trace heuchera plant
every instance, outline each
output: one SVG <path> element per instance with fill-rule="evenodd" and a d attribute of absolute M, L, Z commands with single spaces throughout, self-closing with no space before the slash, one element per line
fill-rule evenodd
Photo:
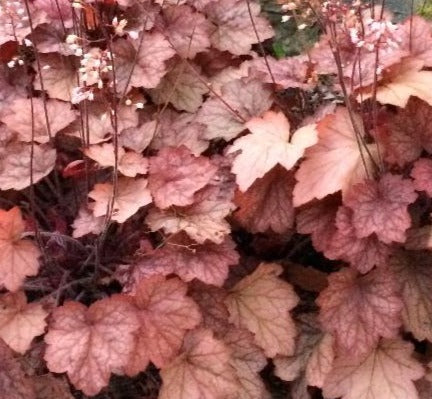
<path fill-rule="evenodd" d="M 384 6 L 359 2 L 279 0 L 282 23 L 294 18 L 299 29 L 319 28 L 321 35 L 316 45 L 293 57 L 276 60 L 268 49 L 274 30 L 254 0 L 0 0 L 0 399 L 142 398 L 177 399 L 263 399 L 281 396 L 296 399 L 431 399 L 432 387 L 432 25 L 416 15 L 396 24 Z"/>

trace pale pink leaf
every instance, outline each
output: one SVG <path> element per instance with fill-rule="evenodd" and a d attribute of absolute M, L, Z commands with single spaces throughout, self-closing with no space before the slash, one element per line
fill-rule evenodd
<path fill-rule="evenodd" d="M 205 138 L 209 139 L 222 138 L 228 141 L 236 137 L 245 129 L 244 123 L 250 119 L 259 116 L 270 108 L 272 104 L 271 91 L 266 87 L 257 79 L 247 81 L 243 80 L 235 80 L 228 83 L 221 88 L 221 98 L 213 96 L 206 100 L 197 115 L 196 121 L 201 123 L 207 126 L 207 132 Z"/>
<path fill-rule="evenodd" d="M 81 390 L 87 395 L 95 395 L 108 384 L 111 372 L 117 371 L 126 365 L 134 345 L 134 336 L 139 327 L 139 324 L 134 306 L 123 296 L 119 295 L 95 302 L 88 308 L 77 302 L 69 302 L 53 311 L 51 323 L 48 332 L 45 336 L 47 347 L 44 358 L 50 371 L 57 373 L 67 373 L 70 380 L 76 388 Z"/>
<path fill-rule="evenodd" d="M 196 122 L 194 114 L 184 113 L 178 113 L 173 110 L 167 109 L 158 117 L 158 125 L 151 143 L 151 148 L 157 149 L 161 149 L 164 147 L 179 147 L 183 145 L 189 149 L 196 156 L 205 151 L 209 145 L 209 141 L 204 138 L 206 130 L 206 126 L 204 124 Z"/>
<path fill-rule="evenodd" d="M 382 340 L 378 346 L 362 358 L 356 359 L 349 355 L 337 357 L 333 368 L 326 380 L 323 389 L 323 396 L 329 399 L 368 399 L 372 398 L 399 399 L 419 399 L 413 381 L 421 378 L 424 374 L 423 368 L 419 362 L 412 357 L 413 347 L 410 343 L 400 340 Z"/>
<path fill-rule="evenodd" d="M 198 307 L 191 298 L 186 297 L 187 284 L 178 279 L 166 279 L 160 276 L 154 276 L 142 281 L 137 285 L 133 298 L 140 324 L 140 328 L 137 335 L 134 349 L 126 369 L 127 374 L 131 376 L 145 370 L 150 361 L 159 368 L 163 368 L 172 361 L 179 351 L 182 345 L 184 337 L 187 331 L 192 329 L 200 323 L 201 317 Z"/>
<path fill-rule="evenodd" d="M 76 118 L 76 114 L 71 108 L 70 104 L 57 100 L 50 100 L 46 101 L 46 109 L 48 117 L 48 123 L 49 129 L 48 131 L 44 105 L 44 101 L 38 97 L 31 99 L 20 99 L 16 100 L 10 105 L 10 113 L 1 119 L 10 129 L 17 132 L 20 140 L 27 142 L 35 141 L 39 143 L 46 143 L 50 140 L 49 131 L 52 137 L 61 130 L 65 128 L 73 122 Z M 32 127 L 32 114 L 33 116 L 34 130 Z M 33 114 L 32 111 L 32 102 L 33 104 Z"/>
<path fill-rule="evenodd" d="M 85 206 L 82 206 L 79 210 L 78 214 L 74 221 L 72 225 L 73 231 L 72 237 L 78 238 L 88 234 L 98 234 L 102 233 L 104 227 L 105 221 L 103 216 L 98 217 L 94 216 L 93 212 Z"/>
<path fill-rule="evenodd" d="M 172 205 L 182 206 L 191 205 L 194 201 L 194 194 L 208 184 L 217 171 L 216 167 L 212 165 L 209 159 L 204 157 L 195 157 L 186 147 L 182 146 L 178 148 L 167 147 L 160 150 L 157 156 L 150 158 L 149 183 L 149 187 L 155 202 L 156 206 L 162 209 L 168 208 Z"/>
<path fill-rule="evenodd" d="M 43 334 L 46 326 L 45 318 L 49 315 L 43 308 L 41 304 L 33 303 L 28 304 L 26 296 L 22 291 L 15 293 L 7 293 L 0 297 L 0 338 L 16 352 L 24 353 L 29 349 L 33 339 L 38 336 Z"/>
<path fill-rule="evenodd" d="M 276 264 L 261 264 L 252 274 L 245 277 L 232 288 L 225 302 L 230 312 L 230 321 L 238 327 L 243 327 L 255 334 L 255 343 L 262 348 L 268 357 L 273 357 L 277 355 L 291 355 L 294 351 L 294 341 L 296 334 L 295 325 L 289 313 L 298 303 L 298 298 L 291 285 L 278 278 L 282 271 L 282 267 Z"/>
<path fill-rule="evenodd" d="M 207 50 L 210 46 L 210 34 L 213 27 L 211 23 L 207 20 L 203 14 L 196 12 L 188 5 L 179 5 L 177 3 L 173 6 L 164 8 L 163 13 L 164 31 L 167 36 L 169 41 L 175 50 L 181 57 L 193 59 L 197 53 Z"/>
<path fill-rule="evenodd" d="M 281 112 L 268 111 L 260 118 L 252 118 L 244 125 L 251 133 L 236 140 L 229 150 L 229 154 L 240 150 L 242 152 L 236 156 L 233 165 L 232 172 L 236 175 L 236 179 L 241 191 L 245 192 L 253 183 L 256 179 L 261 178 L 274 167 L 278 164 L 282 165 L 286 170 L 290 170 L 303 155 L 304 151 L 309 147 L 313 146 L 317 141 L 317 133 L 314 125 L 309 125 L 299 129 L 290 136 L 290 125 L 285 115 Z"/>
<path fill-rule="evenodd" d="M 39 181 L 53 170 L 56 160 L 56 150 L 48 145 L 33 145 L 33 157 L 32 154 L 32 145 L 24 143 L 13 142 L 0 149 L 0 189 L 5 190 L 13 189 L 16 190 L 21 190 Z"/>
<path fill-rule="evenodd" d="M 217 26 L 210 36 L 211 43 L 214 47 L 222 51 L 228 51 L 236 55 L 248 54 L 251 49 L 252 44 L 260 42 L 270 38 L 274 36 L 274 32 L 268 20 L 260 15 L 260 6 L 258 2 L 253 1 L 248 2 L 241 0 L 220 0 L 218 1 L 209 3 L 205 9 L 206 16 Z"/>
<path fill-rule="evenodd" d="M 175 53 L 169 43 L 162 34 L 157 32 L 151 33 L 141 33 L 142 37 L 138 38 L 137 49 L 127 40 L 121 39 L 113 43 L 113 54 L 117 57 L 116 66 L 116 73 L 118 77 L 119 83 L 118 89 L 120 93 L 129 90 L 125 86 L 131 72 L 130 85 L 136 87 L 154 88 L 158 85 L 161 79 L 167 73 L 165 62 L 172 57 Z"/>
<path fill-rule="evenodd" d="M 205 329 L 200 329 L 189 332 L 186 336 L 183 344 L 182 353 L 167 367 L 161 370 L 161 375 L 163 383 L 159 395 L 158 399 L 184 399 L 189 398 L 212 399 L 233 399 L 237 397 L 238 385 L 235 375 L 235 372 L 230 363 L 230 351 L 225 344 L 213 337 L 213 333 L 209 330 Z"/>
<path fill-rule="evenodd" d="M 132 216 L 142 207 L 151 203 L 151 197 L 150 192 L 147 187 L 147 180 L 142 178 L 134 179 L 125 177 L 118 180 L 117 190 L 113 204 L 112 215 L 112 220 L 122 223 Z M 98 217 L 107 215 L 114 191 L 112 183 L 99 183 L 94 186 L 92 191 L 87 195 L 94 200 L 93 211 L 94 216 Z"/>
<path fill-rule="evenodd" d="M 230 231 L 230 227 L 225 218 L 234 209 L 234 205 L 228 200 L 220 197 L 220 190 L 213 187 L 209 187 L 197 193 L 195 199 L 195 203 L 187 207 L 176 209 L 161 210 L 155 209 L 151 209 L 146 219 L 147 223 L 153 231 L 163 229 L 166 233 L 171 234 L 177 233 L 184 230 L 192 239 L 201 244 L 208 240 L 218 244 L 222 243 L 225 237 Z"/>

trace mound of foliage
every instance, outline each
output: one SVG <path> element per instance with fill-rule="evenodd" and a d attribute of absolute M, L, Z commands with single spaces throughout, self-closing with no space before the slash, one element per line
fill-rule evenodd
<path fill-rule="evenodd" d="M 278 398 L 309 399 L 430 399 L 432 395 L 432 219 L 432 26 L 418 15 L 396 24 L 392 14 L 380 6 L 338 1 L 278 1 L 281 23 L 294 22 L 298 30 L 320 31 L 319 42 L 296 57 L 277 59 L 270 52 L 274 30 L 255 0 L 0 0 L 0 399 L 146 398 L 173 399 L 255 399 Z"/>

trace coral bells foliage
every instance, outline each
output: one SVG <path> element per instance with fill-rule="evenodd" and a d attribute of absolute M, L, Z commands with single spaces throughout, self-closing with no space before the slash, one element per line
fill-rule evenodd
<path fill-rule="evenodd" d="M 299 30 L 320 28 L 318 42 L 300 55 L 277 60 L 270 51 L 275 33 L 257 0 L 0 0 L 0 399 L 147 398 L 174 399 L 267 399 L 283 395 L 295 399 L 430 399 L 432 392 L 432 71 L 432 25 L 416 15 L 398 23 L 388 11 L 356 1 L 274 1 L 284 17 L 297 21 Z"/>

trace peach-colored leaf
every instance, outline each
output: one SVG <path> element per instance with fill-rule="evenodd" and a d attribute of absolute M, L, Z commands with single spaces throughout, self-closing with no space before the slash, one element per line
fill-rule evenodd
<path fill-rule="evenodd" d="M 363 179 L 366 175 L 365 167 L 362 163 L 362 151 L 365 155 L 366 162 L 370 162 L 365 150 L 360 151 L 353 126 L 347 109 L 339 107 L 334 114 L 328 115 L 317 126 L 319 140 L 317 144 L 305 151 L 305 158 L 296 174 L 297 183 L 294 189 L 294 206 L 300 206 L 315 198 L 321 199 L 328 195 L 342 190 L 343 192 L 353 184 Z M 360 118 L 355 116 L 353 121 L 363 134 L 363 127 Z M 372 145 L 367 145 L 372 157 L 376 148 Z"/>
<path fill-rule="evenodd" d="M 146 280 L 142 280 L 137 286 L 134 293 L 134 303 L 137 309 L 137 313 L 140 324 L 140 329 L 137 334 L 135 346 L 126 369 L 127 374 L 132 376 L 144 370 L 150 361 L 161 369 L 171 362 L 178 353 L 182 345 L 185 333 L 198 325 L 202 319 L 198 307 L 191 298 L 186 297 L 187 285 L 177 278 L 169 279 L 159 276 L 153 276 Z"/>
<path fill-rule="evenodd" d="M 390 260 L 391 269 L 395 272 L 396 278 L 399 282 L 401 297 L 403 303 L 402 316 L 405 329 L 411 332 L 417 340 L 422 340 L 427 339 L 432 341 L 432 292 L 430 289 L 432 282 L 432 270 L 430 266 L 432 261 L 431 253 L 427 251 L 399 251 Z"/>
<path fill-rule="evenodd" d="M 0 338 L 16 352 L 23 353 L 29 349 L 33 338 L 40 335 L 44 332 L 46 324 L 45 319 L 48 314 L 43 308 L 41 304 L 33 303 L 27 304 L 27 298 L 23 292 L 7 293 L 0 297 Z"/>
<path fill-rule="evenodd" d="M 291 355 L 294 350 L 294 341 L 296 334 L 295 325 L 289 313 L 298 303 L 298 298 L 291 285 L 278 278 L 282 271 L 282 267 L 276 264 L 261 264 L 252 274 L 245 277 L 232 288 L 229 295 L 225 301 L 230 313 L 230 321 L 237 326 L 245 328 L 255 334 L 255 341 L 264 351 L 267 357 L 272 357 L 279 355 Z"/>
<path fill-rule="evenodd" d="M 391 338 L 396 337 L 402 321 L 400 315 L 403 304 L 398 294 L 398 284 L 388 269 L 376 269 L 363 277 L 351 269 L 344 269 L 338 272 L 332 273 L 329 277 L 329 286 L 320 293 L 317 302 L 320 307 L 320 320 L 325 330 L 334 333 L 337 345 L 341 352 L 345 352 L 354 357 L 359 357 L 369 352 L 378 342 L 380 337 Z"/>
<path fill-rule="evenodd" d="M 39 269 L 39 260 L 40 252 L 37 246 L 30 240 L 20 238 L 24 231 L 25 225 L 19 208 L 15 207 L 8 211 L 0 210 L 0 283 L 10 291 L 17 291 L 21 286 L 26 276 L 36 276 Z"/>
<path fill-rule="evenodd" d="M 194 201 L 194 194 L 205 186 L 215 174 L 217 169 L 208 158 L 202 157 L 195 157 L 186 147 L 182 146 L 178 148 L 169 147 L 161 149 L 156 157 L 150 158 L 149 187 L 157 207 L 164 209 L 172 205 L 182 206 L 191 205 Z"/>
<path fill-rule="evenodd" d="M 6 124 L 11 130 L 17 132 L 20 140 L 27 142 L 35 141 L 39 143 L 47 143 L 49 140 L 49 132 L 52 136 L 72 123 L 76 118 L 76 114 L 71 108 L 70 104 L 57 100 L 52 100 L 46 101 L 46 109 L 48 117 L 48 126 L 50 130 L 48 131 L 44 103 L 43 99 L 37 98 L 31 99 L 16 99 L 10 106 L 8 114 L 2 118 L 2 122 Z M 34 129 L 32 126 L 32 102 L 33 104 L 33 117 Z"/>
<path fill-rule="evenodd" d="M 229 154 L 241 150 L 233 162 L 232 172 L 236 175 L 236 180 L 242 192 L 246 191 L 253 183 L 256 179 L 261 178 L 274 167 L 278 164 L 282 165 L 286 170 L 290 170 L 304 154 L 305 149 L 314 145 L 317 141 L 317 133 L 315 129 L 315 125 L 310 125 L 303 127 L 298 130 L 290 137 L 290 125 L 287 119 L 282 112 L 267 111 L 261 118 L 253 118 L 246 123 L 245 127 L 250 130 L 251 134 L 246 135 L 236 140 L 229 150 Z"/>
<path fill-rule="evenodd" d="M 185 338 L 181 354 L 168 366 L 161 370 L 161 375 L 163 383 L 159 394 L 158 399 L 189 399 L 193 398 L 208 399 L 235 399 L 237 394 L 238 386 L 235 375 L 235 372 L 230 363 L 230 351 L 226 345 L 213 337 L 213 333 L 210 330 L 204 329 L 190 331 Z"/>
<path fill-rule="evenodd" d="M 117 151 L 118 171 L 125 176 L 134 177 L 138 174 L 146 174 L 148 167 L 148 161 L 140 154 L 131 151 L 127 152 L 120 146 Z M 114 167 L 116 162 L 115 149 L 113 143 L 106 143 L 99 145 L 92 145 L 84 150 L 85 155 L 97 162 L 101 167 Z"/>
<path fill-rule="evenodd" d="M 424 64 L 423 60 L 409 59 L 398 65 L 397 69 L 392 71 L 391 76 L 383 83 L 378 86 L 376 90 L 376 100 L 383 104 L 389 104 L 404 108 L 407 104 L 411 96 L 415 96 L 432 105 L 432 94 L 430 90 L 430 85 L 432 81 L 432 71 L 421 71 Z M 357 100 L 361 102 L 372 97 L 374 90 L 370 88 L 368 90 L 357 95 Z"/>
<path fill-rule="evenodd" d="M 125 177 L 118 180 L 117 192 L 115 196 L 112 212 L 112 220 L 122 223 L 132 216 L 142 207 L 151 203 L 151 197 L 150 192 L 147 187 L 147 180 L 142 178 L 134 179 Z M 113 185 L 110 183 L 97 183 L 88 196 L 96 202 L 93 205 L 93 214 L 97 217 L 107 215 L 113 194 Z"/>
<path fill-rule="evenodd" d="M 30 379 L 25 375 L 24 371 L 17 358 L 15 358 L 11 349 L 0 339 L 0 399 L 37 399 L 34 385 Z"/>
<path fill-rule="evenodd" d="M 333 399 L 337 398 L 348 399 L 417 399 L 418 395 L 413 381 L 421 378 L 424 374 L 423 368 L 419 362 L 412 357 L 413 347 L 410 343 L 400 340 L 382 340 L 378 346 L 362 358 L 358 359 L 354 358 L 348 354 L 337 358 L 333 368 L 326 380 L 323 389 L 324 398 Z"/>
<path fill-rule="evenodd" d="M 99 234 L 103 231 L 104 223 L 104 217 L 102 216 L 98 217 L 94 216 L 93 212 L 83 205 L 79 210 L 78 214 L 74 221 L 72 225 L 73 231 L 73 237 L 78 238 L 91 233 L 94 234 Z"/>
<path fill-rule="evenodd" d="M 57 373 L 67 373 L 70 380 L 75 387 L 81 390 L 87 395 L 95 395 L 108 384 L 111 372 L 117 371 L 126 365 L 134 345 L 134 336 L 139 327 L 139 322 L 134 307 L 128 299 L 120 295 L 100 300 L 94 303 L 88 308 L 77 302 L 67 302 L 53 311 L 51 323 L 48 332 L 45 336 L 47 347 L 44 358 L 50 371 Z"/>

